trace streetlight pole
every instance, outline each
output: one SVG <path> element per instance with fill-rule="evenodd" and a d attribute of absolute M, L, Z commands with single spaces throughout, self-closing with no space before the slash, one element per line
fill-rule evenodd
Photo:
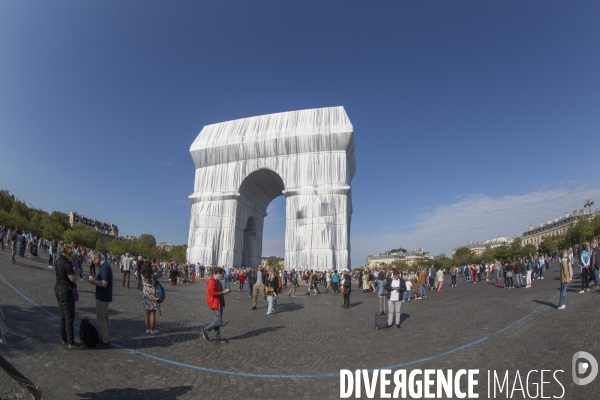
<path fill-rule="evenodd" d="M 584 203 L 584 208 L 587 207 L 588 207 L 590 215 L 591 217 L 591 206 L 595 205 L 593 200 L 587 200 L 585 204 Z"/>

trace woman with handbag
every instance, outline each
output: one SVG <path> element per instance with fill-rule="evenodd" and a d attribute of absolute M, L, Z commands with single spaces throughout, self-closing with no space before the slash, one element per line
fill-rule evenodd
<path fill-rule="evenodd" d="M 275 273 L 273 269 L 269 270 L 269 275 L 267 281 L 266 287 L 268 308 L 266 314 L 271 314 L 277 311 L 277 296 L 276 292 L 278 285 L 278 277 L 276 273 Z"/>
<path fill-rule="evenodd" d="M 73 268 L 72 260 L 74 251 L 72 245 L 66 245 L 62 247 L 60 256 L 58 256 L 55 262 L 55 273 L 56 277 L 55 290 L 55 294 L 57 299 L 59 312 L 60 332 L 63 345 L 66 345 L 68 350 L 75 349 L 82 349 L 83 345 L 74 342 L 74 329 L 73 325 L 75 316 L 75 303 L 78 299 L 77 285 L 76 287 L 77 276 L 80 272 L 79 268 Z"/>

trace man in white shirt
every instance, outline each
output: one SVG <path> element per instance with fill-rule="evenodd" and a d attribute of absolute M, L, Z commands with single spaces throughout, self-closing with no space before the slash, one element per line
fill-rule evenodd
<path fill-rule="evenodd" d="M 130 274 L 133 264 L 133 258 L 130 257 L 128 253 L 126 253 L 126 254 L 122 261 L 122 269 L 123 279 L 122 284 L 123 288 L 125 286 L 125 282 L 127 282 L 127 287 L 129 290 L 130 286 Z"/>
<path fill-rule="evenodd" d="M 396 326 L 400 330 L 401 318 L 401 306 L 403 294 L 406 290 L 406 286 L 405 281 L 401 278 L 398 270 L 394 269 L 393 272 L 393 277 L 386 279 L 384 288 L 387 290 L 388 307 L 389 311 L 388 318 L 388 327 L 392 327 L 395 316 Z"/>

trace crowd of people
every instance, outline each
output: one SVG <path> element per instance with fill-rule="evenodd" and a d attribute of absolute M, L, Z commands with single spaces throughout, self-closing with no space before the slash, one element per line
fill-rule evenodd
<path fill-rule="evenodd" d="M 495 286 L 507 289 L 531 288 L 535 280 L 543 279 L 550 260 L 541 255 L 525 257 L 511 263 L 494 262 L 452 267 L 448 269 L 419 267 L 416 271 L 400 271 L 386 267 L 376 270 L 314 271 L 280 270 L 259 265 L 255 268 L 236 268 L 144 259 L 140 256 L 110 254 L 36 237 L 28 233 L 0 225 L 0 242 L 3 250 L 6 238 L 11 247 L 13 264 L 17 256 L 38 258 L 38 248 L 48 254 L 48 267 L 56 270 L 55 294 L 59 305 L 61 339 L 68 349 L 80 347 L 74 343 L 73 328 L 78 281 L 84 282 L 84 266 L 89 268 L 88 282 L 96 287 L 96 315 L 100 331 L 100 349 L 110 346 L 110 323 L 107 310 L 112 299 L 113 278 L 112 265 L 118 265 L 122 275 L 121 286 L 130 288 L 131 274 L 137 282 L 137 289 L 141 290 L 144 312 L 145 333 L 157 335 L 155 312 L 160 309 L 156 295 L 158 278 L 168 276 L 171 285 L 196 283 L 201 278 L 207 277 L 207 304 L 214 314 L 214 321 L 203 329 L 203 336 L 207 339 L 209 331 L 215 331 L 215 342 L 224 342 L 220 335 L 224 297 L 236 287 L 239 292 L 246 290 L 252 301 L 252 311 L 257 309 L 259 295 L 267 304 L 267 316 L 278 311 L 278 297 L 287 292 L 287 296 L 296 297 L 301 281 L 306 288 L 306 295 L 319 295 L 323 293 L 341 293 L 343 300 L 342 308 L 349 308 L 353 280 L 358 290 L 375 293 L 381 298 L 387 298 L 389 309 L 389 326 L 395 318 L 398 327 L 400 303 L 426 299 L 428 292 L 443 293 L 445 277 L 450 276 L 450 287 L 456 287 L 459 279 L 464 283 L 495 282 Z M 574 257 L 581 266 L 582 287 L 580 293 L 589 288 L 590 281 L 594 280 L 596 289 L 600 287 L 599 278 L 600 250 L 595 242 L 590 249 L 579 248 L 554 255 L 551 260 L 561 262 L 561 295 L 558 308 L 563 310 L 566 286 L 573 277 Z"/>

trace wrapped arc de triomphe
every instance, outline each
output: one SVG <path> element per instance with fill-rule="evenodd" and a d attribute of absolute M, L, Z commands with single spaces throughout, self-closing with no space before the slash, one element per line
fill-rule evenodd
<path fill-rule="evenodd" d="M 261 260 L 263 225 L 268 205 L 276 196 L 284 195 L 286 199 L 285 269 L 350 269 L 350 227 L 352 210 L 351 181 L 355 173 L 355 156 L 352 124 L 342 106 L 286 112 L 241 119 L 205 126 L 191 146 L 190 151 L 196 168 L 194 193 L 189 196 L 192 206 L 187 257 L 189 262 L 216 266 L 255 267 Z"/>

